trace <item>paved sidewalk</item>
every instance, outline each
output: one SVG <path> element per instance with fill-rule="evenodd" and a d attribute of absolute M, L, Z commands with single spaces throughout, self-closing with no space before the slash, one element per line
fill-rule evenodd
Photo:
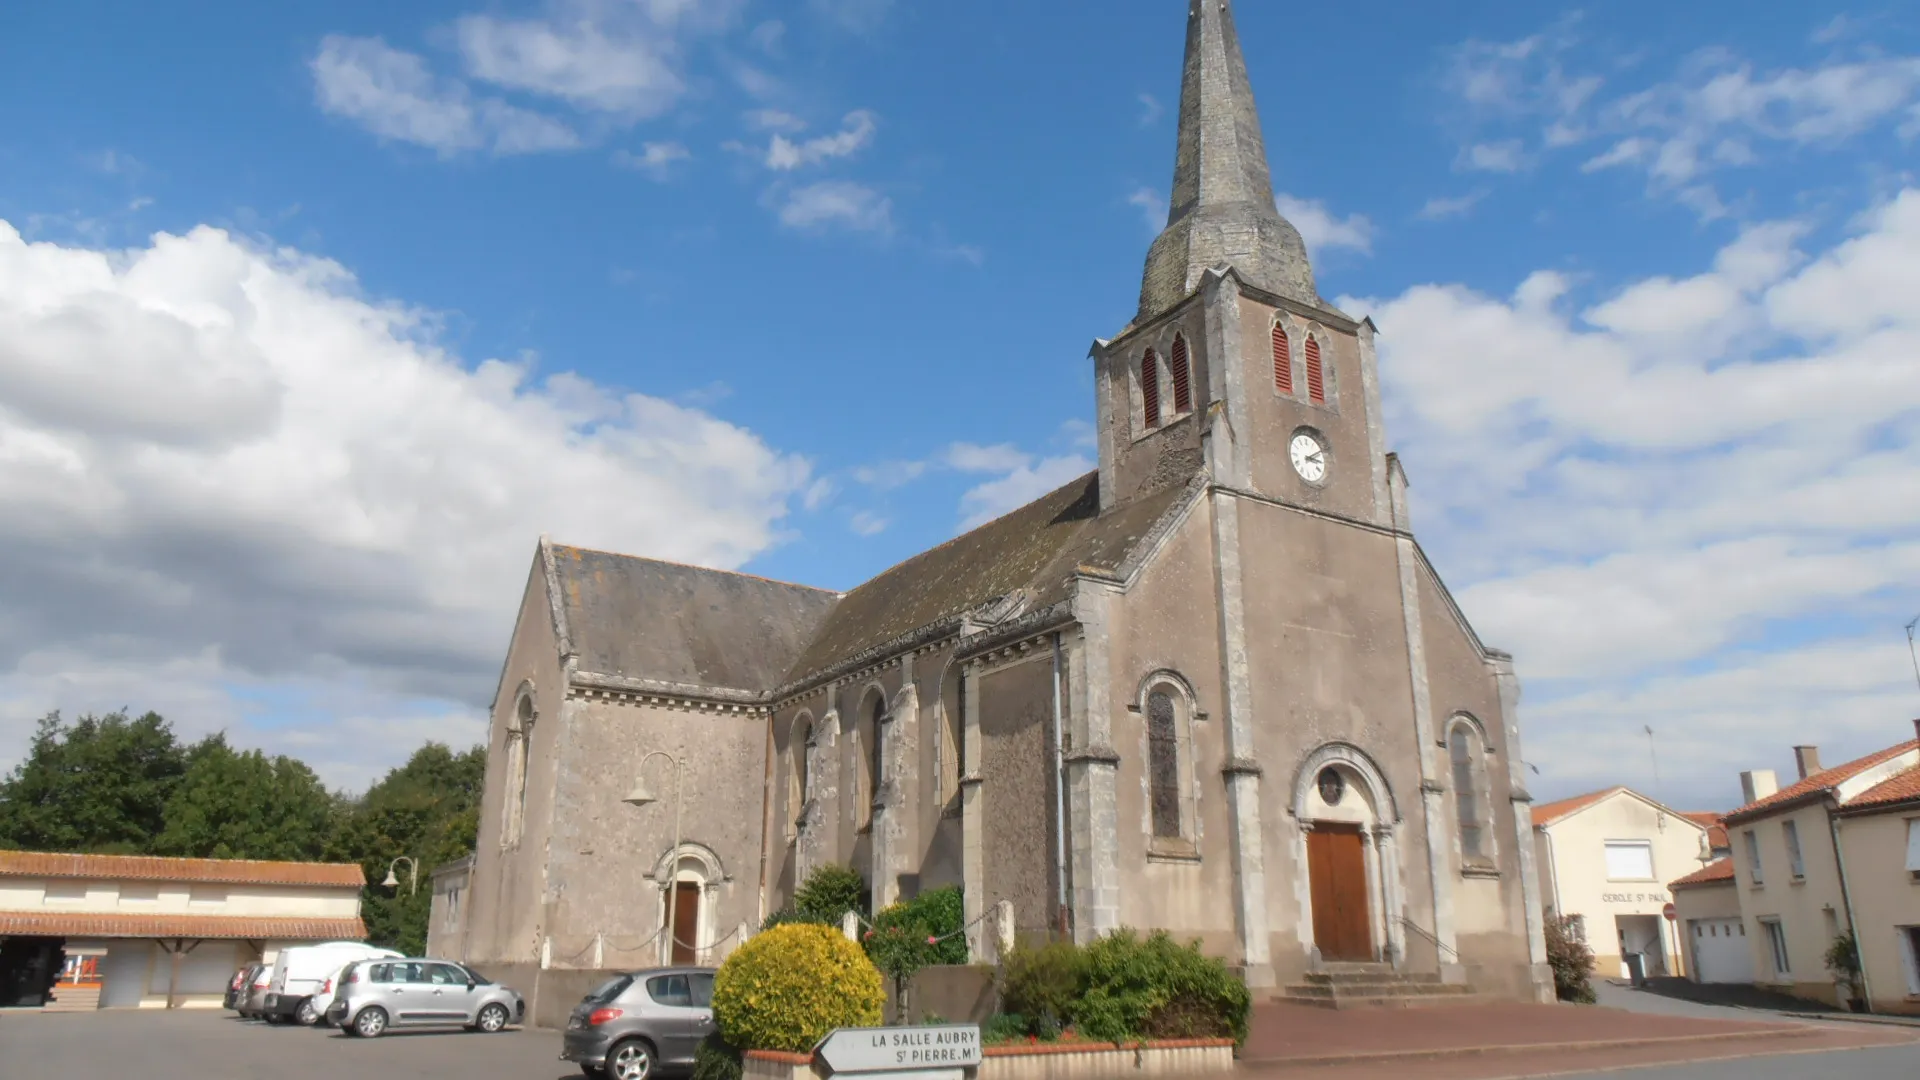
<path fill-rule="evenodd" d="M 1512 1052 L 1517 1049 L 1577 1053 L 1588 1049 L 1743 1041 L 1765 1036 L 1776 1041 L 1809 1037 L 1814 1031 L 1804 1022 L 1768 1017 L 1734 1020 L 1638 1013 L 1604 1007 L 1500 1003 L 1393 1010 L 1327 1010 L 1281 1003 L 1264 1003 L 1255 1007 L 1241 1061 L 1249 1064 L 1310 1065 Z"/>

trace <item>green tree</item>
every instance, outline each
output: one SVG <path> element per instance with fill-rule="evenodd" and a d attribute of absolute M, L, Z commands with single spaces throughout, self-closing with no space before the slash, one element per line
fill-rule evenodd
<path fill-rule="evenodd" d="M 268 759 L 260 750 L 235 751 L 221 733 L 197 743 L 189 752 L 186 772 L 165 808 L 165 828 L 153 842 L 154 853 L 184 857 L 310 861 L 324 856 L 335 820 L 335 802 L 313 771 L 301 761 L 285 756 Z"/>
<path fill-rule="evenodd" d="M 186 757 L 167 721 L 151 711 L 135 719 L 120 711 L 101 716 L 86 715 L 68 723 L 56 711 L 41 719 L 25 760 L 0 784 L 0 845 L 20 849 L 119 854 L 146 854 L 164 826 L 166 806 L 187 770 Z"/>
<path fill-rule="evenodd" d="M 363 894 L 362 914 L 372 941 L 416 956 L 424 951 L 431 897 L 430 874 L 435 868 L 472 852 L 476 837 L 479 805 L 485 777 L 485 750 L 479 745 L 459 754 L 439 743 L 428 743 L 348 806 L 327 850 L 329 859 L 361 863 L 370 884 Z M 417 887 L 410 889 L 410 871 L 404 863 L 396 869 L 398 888 L 381 886 L 394 859 L 403 856 L 418 860 Z"/>

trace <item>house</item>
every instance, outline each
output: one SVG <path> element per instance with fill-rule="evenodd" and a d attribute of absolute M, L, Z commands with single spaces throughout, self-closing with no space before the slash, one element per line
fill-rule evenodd
<path fill-rule="evenodd" d="M 1920 737 L 1834 767 L 1823 767 L 1817 746 L 1795 746 L 1797 782 L 1780 789 L 1771 769 L 1741 774 L 1747 804 L 1725 816 L 1732 844 L 1730 882 L 1694 882 L 1723 909 L 1725 888 L 1736 895 L 1755 984 L 1811 999 L 1892 1013 L 1920 1013 L 1920 741 Z M 1837 938 L 1852 933 L 1864 968 L 1859 979 L 1844 987 L 1826 959 Z"/>
<path fill-rule="evenodd" d="M 365 882 L 359 865 L 0 851 L 0 1005 L 40 1005 L 62 971 L 68 980 L 53 991 L 61 1007 L 218 1007 L 230 976 L 244 963 L 270 960 L 285 946 L 331 940 L 361 940 L 367 933 L 360 917 L 360 891 Z"/>
<path fill-rule="evenodd" d="M 1255 986 L 1293 985 L 1330 964 L 1419 973 L 1513 999 L 1551 998 L 1512 658 L 1477 637 L 1413 536 L 1404 466 L 1388 452 L 1372 323 L 1343 314 L 1319 296 L 1300 232 L 1276 211 L 1265 146 L 1229 2 L 1191 0 L 1169 222 L 1147 253 L 1136 311 L 1118 334 L 1091 347 L 1098 469 L 843 593 L 546 542 L 536 550 L 495 698 L 480 834 L 461 915 L 465 958 L 534 991 L 536 1016 L 588 988 L 604 968 L 722 957 L 823 864 L 851 865 L 867 882 L 875 909 L 939 886 L 961 890 L 973 955 L 993 958 L 988 911 L 1009 912 L 1015 937 L 1089 939 L 1124 926 L 1167 929 L 1230 961 Z"/>
<path fill-rule="evenodd" d="M 1599 974 L 1628 976 L 1627 956 L 1639 955 L 1647 975 L 1681 974 L 1686 968 L 1686 952 L 1680 948 L 1679 932 L 1664 912 L 1672 898 L 1664 884 L 1670 874 L 1692 873 L 1713 860 L 1710 822 L 1714 815 L 1680 813 L 1626 787 L 1618 786 L 1534 807 L 1534 839 L 1548 914 L 1571 919 L 1571 930 L 1593 949 Z"/>

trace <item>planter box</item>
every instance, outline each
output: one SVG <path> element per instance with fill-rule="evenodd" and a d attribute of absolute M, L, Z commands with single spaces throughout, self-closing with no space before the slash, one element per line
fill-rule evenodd
<path fill-rule="evenodd" d="M 1110 1080 L 1165 1076 L 1194 1076 L 1234 1072 L 1233 1043 L 1230 1039 L 1193 1039 L 1126 1044 L 1078 1043 L 988 1047 L 983 1050 L 983 1062 L 969 1080 Z M 825 1072 L 816 1068 L 811 1055 L 749 1050 L 744 1056 L 743 1080 L 823 1080 Z M 849 1074 L 849 1080 L 857 1080 L 857 1074 Z"/>

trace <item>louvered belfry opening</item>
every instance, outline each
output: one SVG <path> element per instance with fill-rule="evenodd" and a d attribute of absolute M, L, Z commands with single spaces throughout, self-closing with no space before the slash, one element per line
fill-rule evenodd
<path fill-rule="evenodd" d="M 1276 322 L 1272 331 L 1272 348 L 1275 385 L 1281 394 L 1292 395 L 1294 389 L 1289 336 L 1284 328 Z"/>
<path fill-rule="evenodd" d="M 1141 386 L 1145 427 L 1152 428 L 1160 425 L 1160 405 L 1158 379 L 1158 356 L 1150 348 L 1143 357 L 1141 367 Z"/>
<path fill-rule="evenodd" d="M 1176 336 L 1171 349 L 1171 377 L 1174 400 L 1174 410 L 1176 414 L 1184 414 L 1192 409 L 1190 385 L 1189 351 L 1184 336 Z"/>
<path fill-rule="evenodd" d="M 1304 345 L 1307 387 L 1310 400 L 1317 404 L 1326 402 L 1323 366 L 1320 346 L 1317 337 L 1310 335 L 1306 339 Z"/>

